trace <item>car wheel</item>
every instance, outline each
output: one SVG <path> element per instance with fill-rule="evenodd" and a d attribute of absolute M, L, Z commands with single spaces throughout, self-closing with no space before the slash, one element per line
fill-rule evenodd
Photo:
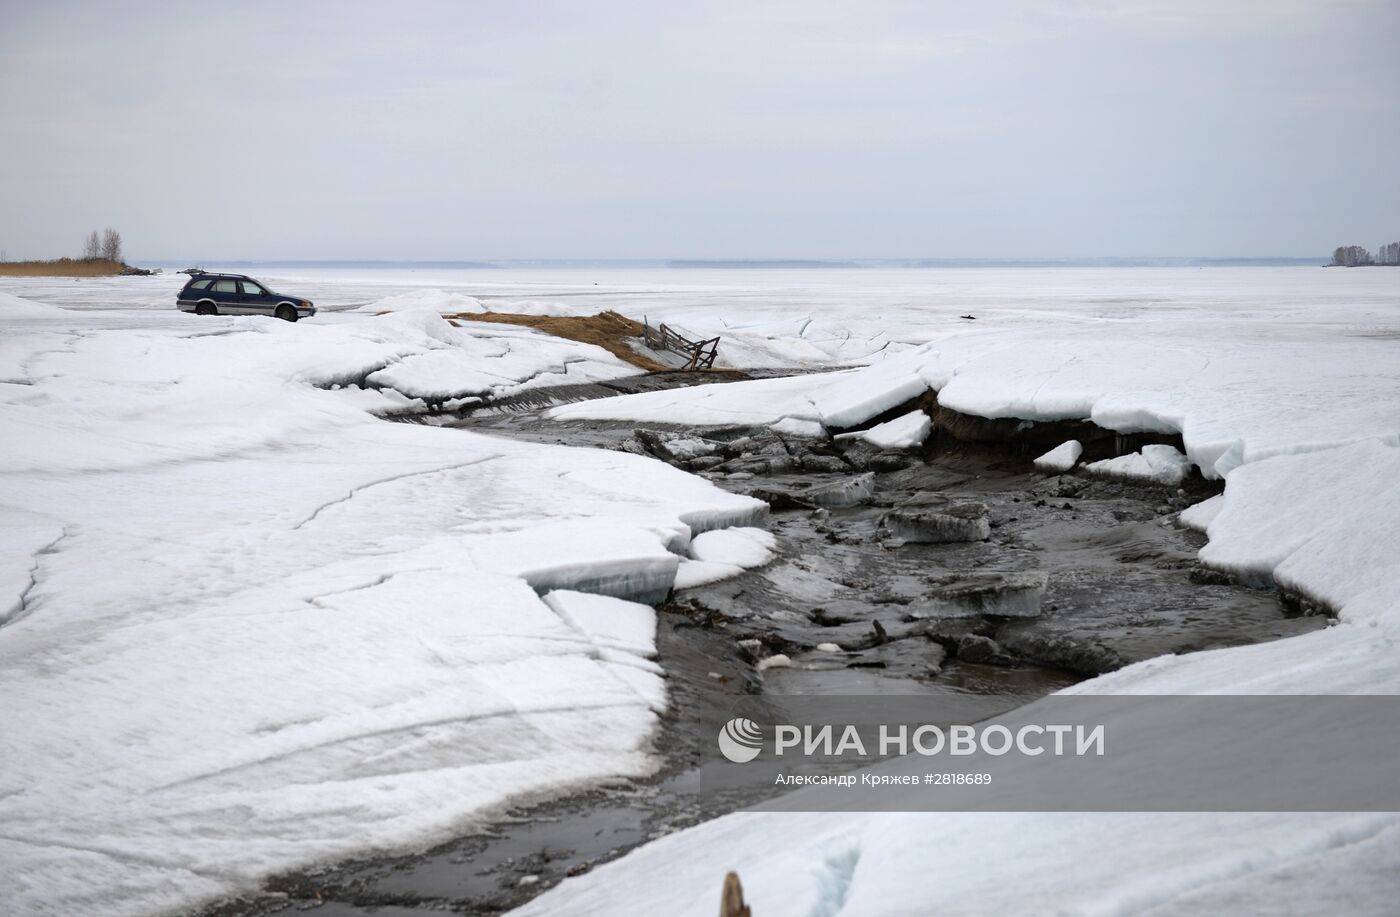
<path fill-rule="evenodd" d="M 290 306 L 283 305 L 277 308 L 275 314 L 277 318 L 290 322 L 295 322 L 299 319 L 296 309 Z"/>
<path fill-rule="evenodd" d="M 198 304 L 195 311 L 197 315 L 217 315 L 215 308 L 211 305 L 206 303 Z"/>

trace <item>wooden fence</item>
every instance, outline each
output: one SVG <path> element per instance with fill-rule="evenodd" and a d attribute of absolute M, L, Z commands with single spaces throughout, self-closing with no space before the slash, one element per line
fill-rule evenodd
<path fill-rule="evenodd" d="M 647 347 L 654 350 L 675 353 L 687 359 L 686 370 L 711 369 L 717 356 L 719 337 L 701 340 L 697 339 L 681 330 L 663 323 L 653 327 L 644 318 L 644 340 Z"/>

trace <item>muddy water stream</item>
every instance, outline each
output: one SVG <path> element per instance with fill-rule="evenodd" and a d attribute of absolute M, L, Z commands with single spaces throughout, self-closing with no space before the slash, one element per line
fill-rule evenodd
<path fill-rule="evenodd" d="M 694 724 L 720 719 L 738 695 L 761 698 L 795 694 L 953 693 L 986 699 L 989 716 L 1096 674 L 1153 656 L 1277 639 L 1325 626 L 1326 619 L 1293 614 L 1273 590 L 1246 588 L 1200 568 L 1194 559 L 1204 537 L 1175 524 L 1178 510 L 1216 491 L 1200 480 L 1181 490 L 1034 472 L 1025 456 L 944 444 L 920 456 L 858 455 L 780 439 L 764 430 L 698 431 L 724 451 L 694 464 L 721 487 L 770 500 L 779 554 L 770 564 L 728 580 L 677 592 L 660 608 L 657 644 L 673 706 L 655 743 L 662 765 L 656 775 L 513 811 L 486 831 L 416 854 L 343 863 L 277 877 L 259 894 L 211 907 L 205 915 L 265 914 L 309 907 L 324 915 L 455 913 L 496 914 L 649 840 L 754 803 L 752 788 L 717 793 L 713 779 L 701 784 L 701 756 L 715 740 Z M 533 441 L 637 451 L 696 431 L 656 428 L 639 440 L 630 424 L 546 421 L 539 410 L 549 404 L 695 381 L 680 373 L 526 395 L 461 416 L 435 418 L 433 422 L 483 433 Z M 991 536 L 970 542 L 899 544 L 882 522 L 892 508 L 941 502 L 983 506 Z M 997 614 L 998 603 L 960 610 L 952 583 L 1000 583 L 1014 600 L 1017 584 L 1043 576 L 1043 589 L 1032 590 L 1040 613 L 1023 616 Z M 811 486 L 856 480 L 869 474 L 870 494 L 849 507 L 814 505 Z M 759 672 L 756 661 L 781 652 L 793 665 Z"/>

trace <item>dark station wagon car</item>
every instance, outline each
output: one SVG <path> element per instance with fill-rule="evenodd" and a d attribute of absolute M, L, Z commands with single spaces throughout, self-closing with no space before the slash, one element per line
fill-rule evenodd
<path fill-rule="evenodd" d="M 292 322 L 316 314 L 312 302 L 302 298 L 275 293 L 258 281 L 245 275 L 216 273 L 195 273 L 178 295 L 177 306 L 182 311 L 205 315 L 270 315 Z"/>

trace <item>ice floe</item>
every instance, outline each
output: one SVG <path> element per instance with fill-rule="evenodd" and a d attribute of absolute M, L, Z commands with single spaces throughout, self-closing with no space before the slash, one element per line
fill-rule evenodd
<path fill-rule="evenodd" d="M 653 601 L 666 596 L 694 543 L 723 542 L 723 526 L 760 524 L 767 507 L 653 460 L 624 453 L 518 443 L 376 418 L 447 394 L 508 392 L 552 372 L 631 372 L 603 351 L 503 325 L 500 333 L 457 328 L 422 310 L 322 324 L 146 313 L 61 310 L 7 298 L 0 306 L 0 710 L 0 898 L 11 912 L 135 914 L 182 910 L 201 899 L 254 887 L 265 875 L 315 861 L 448 838 L 516 800 L 652 770 L 650 739 L 667 699 L 655 654 Z M 740 535 L 751 556 L 762 539 Z"/>

